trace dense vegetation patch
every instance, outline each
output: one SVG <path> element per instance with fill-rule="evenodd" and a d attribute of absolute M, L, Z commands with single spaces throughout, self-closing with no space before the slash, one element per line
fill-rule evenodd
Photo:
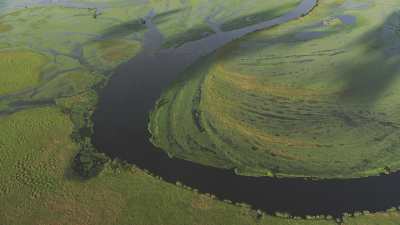
<path fill-rule="evenodd" d="M 48 61 L 48 59 L 46 56 L 29 51 L 19 50 L 14 51 L 0 51 L 0 59 L 1 57 L 0 66 L 0 95 L 11 93 L 28 87 L 32 87 L 36 85 L 40 80 L 41 70 Z"/>
<path fill-rule="evenodd" d="M 7 32 L 11 30 L 12 30 L 12 26 L 8 25 L 9 24 L 0 23 L 0 33 Z"/>
<path fill-rule="evenodd" d="M 264 21 L 280 16 L 288 12 L 297 6 L 301 0 L 289 0 L 273 1 L 255 0 L 251 1 L 233 0 L 228 1 L 224 0 L 205 1 L 203 0 L 193 0 L 185 1 L 173 0 L 157 6 L 168 6 L 168 10 L 159 14 L 154 18 L 154 22 L 164 35 L 165 39 L 165 46 L 168 47 L 180 45 L 188 41 L 195 40 L 215 32 L 219 29 L 226 31 L 235 29 L 258 23 Z"/>
<path fill-rule="evenodd" d="M 112 39 L 108 40 L 96 41 L 85 46 L 84 50 L 84 54 L 88 61 L 90 63 L 97 67 L 104 69 L 108 69 L 112 68 L 129 59 L 132 55 L 136 55 L 140 51 L 141 47 L 141 42 L 134 40 L 124 40 Z"/>
<path fill-rule="evenodd" d="M 309 16 L 272 29 L 251 35 L 227 46 L 204 62 L 187 71 L 184 78 L 164 93 L 152 114 L 150 128 L 153 134 L 153 142 L 174 156 L 213 166 L 225 168 L 235 168 L 236 173 L 259 176 L 301 176 L 325 178 L 338 177 L 357 177 L 375 175 L 400 169 L 399 137 L 400 127 L 400 113 L 396 103 L 399 96 L 398 47 L 400 39 L 397 30 L 399 5 L 396 1 L 374 2 L 354 2 L 328 0 L 320 2 L 318 7 Z"/>

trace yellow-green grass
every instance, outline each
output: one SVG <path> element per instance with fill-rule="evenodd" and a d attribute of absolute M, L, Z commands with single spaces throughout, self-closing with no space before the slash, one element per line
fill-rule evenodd
<path fill-rule="evenodd" d="M 0 145 L 2 157 L 0 159 L 0 201 L 8 204 L 0 204 L 0 224 L 26 225 L 75 224 L 139 225 L 198 224 L 216 225 L 225 224 L 306 225 L 332 225 L 337 223 L 327 220 L 308 220 L 281 218 L 265 215 L 258 217 L 255 211 L 245 208 L 234 206 L 165 182 L 155 178 L 136 168 L 122 168 L 118 162 L 110 162 L 99 176 L 89 180 L 81 180 L 72 174 L 70 166 L 78 146 L 71 141 L 70 136 L 73 126 L 68 117 L 55 107 L 42 108 L 23 111 L 4 118 L 0 118 Z M 374 224 L 394 224 L 398 217 L 397 213 L 393 212 L 389 214 L 384 213 L 366 217 L 346 218 L 345 223 L 349 225 Z M 67 108 L 79 100 L 75 98 L 69 98 Z"/>
<path fill-rule="evenodd" d="M 365 212 L 361 213 L 357 213 L 360 215 L 354 217 L 352 216 L 348 216 L 344 217 L 343 222 L 344 225 L 395 225 L 399 224 L 400 218 L 400 213 L 393 209 L 391 210 L 386 211 L 388 212 L 373 213 Z"/>
<path fill-rule="evenodd" d="M 30 84 L 34 91 L 21 95 L 11 96 L 0 102 L 0 111 L 6 110 L 13 101 L 26 101 L 48 99 L 55 99 L 58 106 L 28 109 L 0 118 L 0 203 L 0 224 L 114 224 L 118 225 L 191 224 L 293 224 L 291 220 L 264 215 L 260 217 L 256 212 L 247 208 L 234 206 L 165 182 L 151 176 L 138 169 L 124 169 L 119 162 L 109 163 L 100 175 L 88 180 L 82 180 L 72 172 L 71 166 L 79 147 L 71 138 L 75 130 L 84 127 L 86 122 L 82 115 L 90 114 L 95 97 L 91 88 L 102 80 L 102 76 L 92 66 L 100 65 L 105 58 L 112 65 L 106 68 L 111 69 L 118 65 L 121 59 L 125 60 L 137 53 L 137 43 L 123 34 L 109 37 L 106 41 L 93 40 L 93 36 L 81 33 L 85 32 L 100 36 L 124 22 L 111 23 L 111 18 L 94 20 L 88 10 L 57 7 L 44 8 L 29 8 L 4 16 L 0 20 L 13 25 L 14 29 L 2 36 L 3 45 L 11 61 L 17 59 L 21 65 L 37 60 L 37 55 L 48 55 L 46 65 L 41 74 L 28 73 L 29 77 L 35 75 L 37 79 Z M 75 52 L 75 47 L 81 45 L 85 48 L 95 47 L 98 51 L 93 58 L 79 57 Z M 314 221 L 298 220 L 296 224 L 316 224 L 331 225 L 332 221 Z M 20 47 L 30 46 L 31 51 L 14 51 Z M 134 48 L 128 57 L 127 50 L 132 42 Z M 0 63 L 7 64 L 8 58 L 1 57 Z M 132 15 L 122 19 L 127 21 L 137 17 Z M 115 52 L 112 47 L 117 46 L 122 52 Z M 22 68 L 10 66 L 9 70 L 19 70 Z M 4 82 L 0 82 L 0 89 L 7 87 Z M 8 91 L 13 94 L 21 89 Z"/>
<path fill-rule="evenodd" d="M 289 219 L 269 217 L 265 215 L 258 219 L 255 211 L 220 202 L 209 197 L 162 181 L 151 176 L 138 169 L 120 167 L 119 163 L 109 163 L 100 175 L 90 180 L 81 180 L 72 174 L 70 165 L 78 147 L 71 141 L 70 136 L 73 126 L 68 117 L 55 107 L 47 107 L 19 112 L 4 118 L 0 118 L 0 147 L 1 151 L 0 164 L 0 202 L 5 203 L 0 205 L 0 224 L 36 224 L 91 224 L 124 225 L 133 224 L 137 225 L 180 224 L 268 224 L 272 225 L 283 224 L 315 224 L 332 225 L 331 221 L 313 221 L 299 220 L 294 223 Z"/>
<path fill-rule="evenodd" d="M 233 43 L 185 73 L 185 78 L 166 91 L 161 98 L 151 117 L 150 129 L 153 134 L 153 142 L 174 156 L 209 165 L 225 168 L 235 168 L 237 173 L 258 176 L 267 175 L 328 178 L 344 178 L 368 176 L 400 169 L 399 139 L 400 131 L 400 113 L 396 103 L 400 97 L 398 64 L 400 57 L 396 52 L 400 39 L 395 29 L 398 25 L 398 14 L 395 9 L 400 5 L 397 1 L 373 1 L 364 7 L 346 8 L 343 1 L 325 0 L 308 16 L 275 28 L 254 34 Z M 357 19 L 353 24 L 339 19 L 342 15 Z"/>
<path fill-rule="evenodd" d="M 85 9 L 78 9 L 59 7 L 32 8 L 20 10 L 0 18 L 1 23 L 14 28 L 1 33 L 2 37 L 0 47 L 9 50 L 29 46 L 36 54 L 43 55 L 50 49 L 66 55 L 57 55 L 50 66 L 46 66 L 41 82 L 36 81 L 36 90 L 33 95 L 28 94 L 0 102 L 0 111 L 8 107 L 8 101 L 55 98 L 63 111 L 71 115 L 63 114 L 58 107 L 50 107 L 31 109 L 0 118 L 0 224 L 115 224 L 119 225 L 200 224 L 214 225 L 231 224 L 306 225 L 334 225 L 334 221 L 316 220 L 294 220 L 264 215 L 259 218 L 253 210 L 227 204 L 159 180 L 138 169 L 130 169 L 122 168 L 119 162 L 109 163 L 100 175 L 89 180 L 81 180 L 71 172 L 72 161 L 77 152 L 78 146 L 70 138 L 73 127 L 81 127 L 82 117 L 72 109 L 79 103 L 86 113 L 90 113 L 93 95 L 89 89 L 103 78 L 98 74 L 94 74 L 86 64 L 78 64 L 85 61 L 72 55 L 77 45 L 92 45 L 93 36 L 108 34 L 124 24 L 142 17 L 153 7 L 157 6 L 157 13 L 167 9 L 163 1 L 151 1 L 151 5 L 133 4 L 113 7 L 105 12 L 97 19 L 93 19 L 92 12 Z M 117 42 L 128 39 L 133 42 L 129 37 L 131 29 L 126 29 L 129 31 L 107 36 Z M 98 56 L 89 59 L 91 65 L 100 65 L 102 58 Z M 396 213 L 386 221 L 396 221 Z M 137 31 L 139 38 L 143 31 L 140 25 Z M 60 71 L 73 68 L 77 69 L 69 73 Z M 345 224 L 359 224 L 356 219 Z M 112 4 L 124 1 L 105 1 Z M 4 85 L 0 81 L 0 91 Z M 385 220 L 384 215 L 378 223 Z"/>
<path fill-rule="evenodd" d="M 93 19 L 93 12 L 87 9 L 81 9 L 69 8 L 51 5 L 52 6 L 28 8 L 4 15 L 0 19 L 0 24 L 8 24 L 14 28 L 8 32 L 2 33 L 2 42 L 7 44 L 8 48 L 29 47 L 32 51 L 42 52 L 54 57 L 49 57 L 63 70 L 68 66 L 66 61 L 77 60 L 81 62 L 88 60 L 94 65 L 102 65 L 106 60 L 107 64 L 114 62 L 111 66 L 114 67 L 119 64 L 119 60 L 134 56 L 138 50 L 138 45 L 141 35 L 145 30 L 143 26 L 128 28 L 123 32 L 117 28 L 128 22 L 138 20 L 143 14 L 131 14 L 130 17 L 108 14 L 108 12 L 112 12 L 113 8 L 111 8 L 100 17 Z M 83 50 L 104 46 L 102 50 L 99 54 L 105 53 L 104 58 L 100 55 L 92 55 L 96 53 L 85 55 L 80 54 Z M 110 51 L 111 48 L 105 49 L 107 41 L 110 45 L 117 44 L 119 50 Z M 133 4 L 127 8 L 142 9 L 140 7 Z M 134 33 L 141 33 L 136 36 L 133 36 Z M 132 50 L 131 54 L 126 53 L 130 50 Z"/>
<path fill-rule="evenodd" d="M 11 30 L 12 30 L 12 26 L 8 25 L 9 24 L 0 23 L 0 33 L 7 32 Z"/>
<path fill-rule="evenodd" d="M 298 0 L 265 1 L 261 0 L 249 1 L 232 0 L 228 1 L 218 0 L 213 1 L 197 0 L 192 0 L 181 3 L 184 1 L 174 0 L 167 3 L 169 4 L 158 4 L 162 1 L 153 1 L 156 13 L 162 10 L 164 11 L 154 18 L 154 22 L 163 34 L 165 38 L 165 46 L 167 47 L 180 45 L 188 41 L 195 40 L 207 34 L 214 32 L 207 23 L 206 18 L 219 25 L 221 29 L 225 31 L 239 28 L 264 21 L 283 15 L 296 7 L 301 2 Z M 161 8 L 168 6 L 168 10 Z"/>
<path fill-rule="evenodd" d="M 102 11 L 98 17 L 94 18 L 94 10 L 60 7 L 53 4 L 43 7 L 34 7 L 21 10 L 0 17 L 0 24 L 14 29 L 2 33 L 2 38 L 15 45 L 33 44 L 34 47 L 42 49 L 52 49 L 66 54 L 70 52 L 80 44 L 89 44 L 98 37 L 134 40 L 141 40 L 147 27 L 141 23 L 141 18 L 145 17 L 152 8 L 157 14 L 153 20 L 165 38 L 165 46 L 172 46 L 181 44 L 187 41 L 199 39 L 207 32 L 212 32 L 205 21 L 205 17 L 209 16 L 221 24 L 227 23 L 231 29 L 259 22 L 282 14 L 294 8 L 301 1 L 297 0 L 271 1 L 258 1 L 245 2 L 236 0 L 232 2 L 220 1 L 192 0 L 184 3 L 178 0 L 171 1 L 150 1 L 146 3 L 133 3 L 129 1 L 106 1 L 108 7 Z"/>
<path fill-rule="evenodd" d="M 114 67 L 131 58 L 135 55 L 141 50 L 141 46 L 140 42 L 133 40 L 124 40 L 113 39 L 107 40 L 98 41 L 91 43 L 84 48 L 84 54 L 88 61 L 92 64 L 99 67 L 103 67 L 105 69 L 115 68 Z"/>
<path fill-rule="evenodd" d="M 102 173 L 97 177 L 87 181 L 83 181 L 71 174 L 70 164 L 76 152 L 76 146 L 71 140 L 69 136 L 72 129 L 72 124 L 66 115 L 61 113 L 58 108 L 42 108 L 17 113 L 5 118 L 0 118 L 0 136 L 2 157 L 0 159 L 0 199 L 4 204 L 0 204 L 0 224 L 47 225 L 57 224 L 120 225 L 196 224 L 219 225 L 223 224 L 308 225 L 335 225 L 334 221 L 324 220 L 308 220 L 288 219 L 264 215 L 257 219 L 255 211 L 230 205 L 159 180 L 135 168 L 120 168 L 119 163 L 110 163 Z M 356 217 L 345 217 L 344 224 L 348 225 L 397 224 L 399 217 L 398 212 L 389 212 Z"/>
<path fill-rule="evenodd" d="M 295 8 L 302 1 L 296 0 L 274 1 L 262 1 L 262 0 L 247 2 L 247 4 L 239 0 L 233 0 L 229 1 L 224 1 L 225 6 L 230 10 L 224 11 L 216 16 L 216 20 L 221 23 L 221 29 L 225 31 L 239 28 L 276 18 L 287 13 Z"/>
<path fill-rule="evenodd" d="M 88 71 L 82 70 L 77 71 L 69 72 L 62 74 L 51 80 L 47 82 L 37 90 L 37 92 L 31 97 L 34 99 L 54 99 L 56 98 L 74 96 L 86 92 L 94 85 L 101 81 L 102 79 L 101 77 Z"/>
<path fill-rule="evenodd" d="M 145 16 L 150 10 L 154 10 L 157 15 L 153 18 L 153 22 L 164 36 L 164 47 L 178 46 L 186 42 L 199 39 L 203 36 L 214 32 L 209 26 L 206 21 L 206 17 L 221 25 L 222 30 L 228 30 L 238 28 L 270 19 L 288 12 L 300 3 L 300 0 L 262 1 L 264 0 L 246 1 L 232 0 L 228 1 L 218 0 L 213 1 L 201 0 L 192 0 L 184 1 L 176 0 L 164 1 L 155 0 L 147 2 L 149 4 L 129 4 L 128 1 L 115 1 L 113 9 L 107 10 L 99 18 L 104 17 L 117 16 L 122 19 L 136 15 L 138 16 L 136 20 L 130 20 L 121 24 L 120 28 L 135 28 L 140 32 L 136 32 L 141 36 L 145 26 L 140 24 L 138 19 Z M 126 34 L 126 30 L 116 29 Z"/>
<path fill-rule="evenodd" d="M 40 54 L 27 50 L 20 50 L 10 51 L 0 51 L 0 84 L 1 82 L 0 91 L 0 95 L 4 95 L 34 86 L 39 83 L 42 68 L 49 62 L 48 58 L 44 55 Z"/>

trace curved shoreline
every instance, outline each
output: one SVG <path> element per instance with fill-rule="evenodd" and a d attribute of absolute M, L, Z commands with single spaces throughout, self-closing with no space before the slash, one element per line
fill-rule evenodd
<path fill-rule="evenodd" d="M 156 52 L 160 45 L 160 39 L 155 28 L 150 22 L 144 51 L 132 60 L 118 68 L 115 74 L 101 93 L 99 105 L 94 115 L 94 143 L 97 148 L 111 157 L 118 157 L 145 169 L 171 183 L 180 182 L 188 186 L 198 189 L 202 192 L 212 193 L 221 199 L 227 199 L 237 202 L 244 202 L 269 213 L 280 212 L 287 212 L 295 216 L 328 214 L 340 217 L 343 213 L 367 210 L 374 212 L 384 210 L 400 203 L 400 193 L 399 173 L 386 176 L 344 180 L 336 179 L 316 181 L 309 181 L 299 178 L 289 178 L 277 179 L 266 177 L 247 177 L 236 175 L 232 171 L 204 166 L 176 158 L 169 158 L 165 152 L 161 151 L 151 144 L 147 130 L 148 114 L 164 88 L 177 78 L 182 71 L 201 57 L 228 43 L 249 33 L 268 28 L 298 18 L 311 11 L 317 4 L 317 0 L 303 0 L 301 4 L 294 10 L 285 15 L 269 21 L 233 31 L 219 33 L 197 41 L 187 43 L 176 49 L 169 49 Z"/>

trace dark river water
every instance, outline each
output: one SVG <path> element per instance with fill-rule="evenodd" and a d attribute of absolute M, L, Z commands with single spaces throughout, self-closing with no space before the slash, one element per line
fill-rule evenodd
<path fill-rule="evenodd" d="M 249 204 L 256 209 L 260 209 L 271 214 L 277 212 L 286 212 L 296 216 L 328 214 L 339 217 L 345 212 L 352 212 L 364 210 L 380 211 L 400 204 L 400 173 L 384 176 L 343 180 L 336 179 L 317 181 L 291 178 L 287 179 L 280 179 L 265 177 L 249 177 L 236 175 L 233 171 L 209 167 L 176 158 L 169 158 L 165 152 L 153 146 L 149 140 L 150 135 L 147 129 L 149 113 L 162 92 L 166 88 L 190 65 L 196 61 L 228 43 L 249 33 L 287 22 L 309 12 L 317 4 L 317 0 L 304 0 L 296 9 L 278 18 L 252 26 L 228 32 L 219 32 L 201 40 L 188 43 L 174 49 L 160 50 L 163 38 L 159 31 L 151 22 L 153 11 L 146 18 L 148 29 L 145 39 L 144 50 L 136 57 L 118 68 L 108 84 L 100 93 L 100 101 L 94 116 L 94 131 L 93 142 L 98 149 L 113 158 L 117 157 L 136 165 L 140 168 L 145 169 L 169 182 L 174 183 L 178 181 L 203 193 L 211 193 L 222 199 L 228 199 L 234 202 L 241 202 Z"/>

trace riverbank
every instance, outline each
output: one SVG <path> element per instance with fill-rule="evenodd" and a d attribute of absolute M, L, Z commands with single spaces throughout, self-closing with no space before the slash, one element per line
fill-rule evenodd
<path fill-rule="evenodd" d="M 141 48 L 140 39 L 141 25 L 137 36 L 116 32 L 118 36 L 106 36 L 114 41 L 102 41 L 104 32 L 115 25 L 118 29 L 109 30 L 118 31 L 124 30 L 118 24 L 136 19 L 148 13 L 147 8 L 131 9 L 123 13 L 122 7 L 104 13 L 104 18 L 93 19 L 94 10 L 50 6 L 25 9 L 0 18 L 0 22 L 8 27 L 0 32 L 0 50 L 7 52 L 22 48 L 45 55 L 50 61 L 44 67 L 40 66 L 39 86 L 31 87 L 0 97 L 0 202 L 8 204 L 0 204 L 0 224 L 125 224 L 174 224 L 251 224 L 284 225 L 294 224 L 303 225 L 332 225 L 337 223 L 330 218 L 320 220 L 310 215 L 309 220 L 288 218 L 286 213 L 277 213 L 279 216 L 270 216 L 255 207 L 251 208 L 245 204 L 232 205 L 229 201 L 225 203 L 208 194 L 200 194 L 195 190 L 161 180 L 142 170 L 118 161 L 107 161 L 103 169 L 90 179 L 83 179 L 72 171 L 71 167 L 80 147 L 73 139 L 90 137 L 90 116 L 98 99 L 95 91 L 115 66 L 137 54 Z M 355 218 L 345 218 L 346 225 L 375 224 L 396 224 L 399 216 L 398 212 L 389 212 L 368 215 Z M 282 205 L 279 200 L 270 199 L 271 204 Z M 136 23 L 128 23 L 128 28 L 133 28 Z M 113 51 L 113 45 L 118 46 L 118 52 Z M 140 11 L 132 17 L 132 12 Z M 43 16 L 51 19 L 43 20 Z M 30 64 L 25 64 L 29 70 Z M 80 26 L 75 25 L 78 20 Z"/>
<path fill-rule="evenodd" d="M 186 73 L 185 80 L 178 82 L 164 93 L 152 114 L 150 125 L 154 143 L 172 156 L 220 168 L 235 169 L 236 173 L 249 176 L 304 177 L 313 179 L 358 178 L 390 173 L 399 170 L 399 157 L 396 150 L 399 122 L 394 103 L 397 93 L 394 88 L 397 72 L 395 49 L 397 38 L 390 30 L 397 18 L 395 2 L 386 2 L 382 5 L 367 2 L 360 6 L 346 2 L 323 1 L 311 15 L 297 21 L 293 21 L 272 29 L 256 33 L 233 43 L 211 56 L 210 63 L 204 63 Z M 378 64 L 385 71 L 377 71 Z"/>
<path fill-rule="evenodd" d="M 2 57 L 0 76 L 9 78 L 14 68 L 11 63 L 21 63 L 25 73 L 19 75 L 36 76 L 29 84 L 19 83 L 7 89 L 7 94 L 0 96 L 0 202 L 5 203 L 0 205 L 0 224 L 144 224 L 269 224 L 290 224 L 292 220 L 285 218 L 278 218 L 258 213 L 248 207 L 241 207 L 221 202 L 208 195 L 203 195 L 160 180 L 140 170 L 117 161 L 109 161 L 98 175 L 87 180 L 80 177 L 72 171 L 71 166 L 80 146 L 72 138 L 85 137 L 89 132 L 83 128 L 88 127 L 88 119 L 98 98 L 94 91 L 113 67 L 137 53 L 140 46 L 137 37 L 121 34 L 113 37 L 112 46 L 117 45 L 119 51 L 115 53 L 109 42 L 95 37 L 103 37 L 103 32 L 120 23 L 135 19 L 112 10 L 97 19 L 93 18 L 93 10 L 54 6 L 36 7 L 19 10 L 1 17 L 0 24 L 8 29 L 0 29 L 0 51 L 4 54 L 22 49 L 30 52 L 20 57 L 28 56 L 32 52 L 44 56 L 48 61 L 33 67 L 29 60 L 24 63 L 20 61 L 9 61 L 3 66 Z M 308 220 L 299 220 L 299 224 L 309 224 Z M 38 71 L 39 76 L 31 72 L 31 67 Z M 23 78 L 12 82 L 28 80 Z M 330 225 L 330 221 L 320 223 Z"/>

